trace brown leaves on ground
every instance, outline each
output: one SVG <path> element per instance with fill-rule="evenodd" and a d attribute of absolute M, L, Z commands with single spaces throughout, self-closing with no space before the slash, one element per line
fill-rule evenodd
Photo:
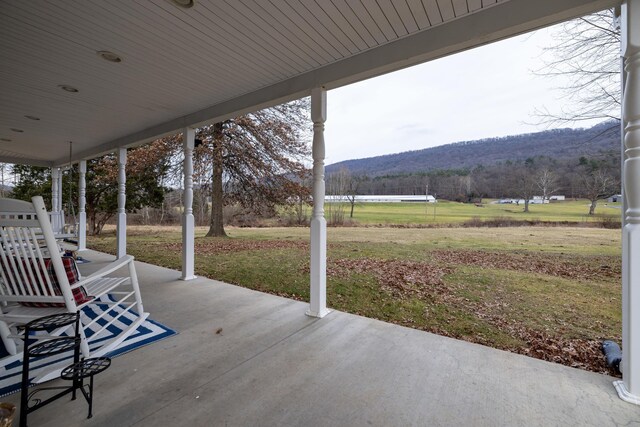
<path fill-rule="evenodd" d="M 471 303 L 467 300 L 461 303 L 466 305 L 466 310 L 472 312 L 478 317 L 511 336 L 525 343 L 521 346 L 505 347 L 501 349 L 568 366 L 611 375 L 617 375 L 617 373 L 607 367 L 600 346 L 600 341 L 595 339 L 567 338 L 552 334 L 546 331 L 537 330 L 526 326 L 516 320 L 508 320 L 504 315 L 493 313 L 488 309 L 490 305 L 485 303 Z M 491 346 L 492 342 L 487 342 L 481 337 L 464 337 L 465 340 Z"/>
<path fill-rule="evenodd" d="M 525 328 L 521 328 L 519 332 L 520 337 L 527 342 L 527 346 L 514 349 L 512 351 L 522 354 L 544 360 L 562 364 L 568 366 L 611 375 L 617 374 L 607 367 L 604 356 L 601 350 L 601 342 L 597 340 L 575 339 L 569 339 L 552 336 L 546 333 Z"/>
<path fill-rule="evenodd" d="M 381 289 L 397 299 L 419 298 L 429 304 L 444 304 L 470 314 L 525 344 L 520 346 L 502 347 L 502 349 L 540 359 L 578 368 L 611 375 L 617 374 L 606 366 L 600 347 L 600 341 L 595 339 L 566 338 L 525 326 L 516 320 L 508 318 L 499 308 L 507 303 L 503 301 L 472 301 L 462 296 L 457 292 L 461 286 L 443 281 L 445 274 L 453 272 L 453 268 L 440 266 L 425 262 L 361 258 L 328 260 L 327 273 L 328 277 L 346 277 L 352 274 L 373 274 Z M 535 257 L 516 254 L 488 253 L 472 251 L 439 251 L 433 255 L 437 261 L 453 264 L 466 264 L 488 268 L 498 268 L 529 271 L 576 279 L 582 279 L 619 274 L 619 265 L 609 268 L 601 268 L 602 259 L 587 266 L 548 256 Z M 417 326 L 413 318 L 394 322 L 410 327 L 416 327 L 435 333 L 485 345 L 496 346 L 495 342 L 480 335 L 458 335 L 449 331 L 445 325 Z"/>
<path fill-rule="evenodd" d="M 240 239 L 218 238 L 205 238 L 195 240 L 195 254 L 209 254 L 251 251 L 282 249 L 296 249 L 309 250 L 309 243 L 305 241 L 295 240 L 288 241 L 286 240 L 258 240 Z M 180 252 L 182 247 L 181 243 L 167 243 L 163 246 L 169 251 Z"/>
<path fill-rule="evenodd" d="M 453 271 L 449 268 L 441 267 L 428 263 L 403 260 L 385 260 L 365 258 L 351 259 L 328 260 L 327 269 L 327 276 L 342 277 L 353 273 L 360 274 L 373 274 L 376 278 L 382 289 L 397 298 L 405 298 L 411 296 L 426 297 L 433 301 L 441 302 L 451 295 L 451 291 L 442 281 L 444 275 Z"/>
<path fill-rule="evenodd" d="M 605 277 L 620 277 L 621 273 L 620 261 L 611 257 L 600 256 L 586 257 L 578 259 L 568 257 L 561 254 L 544 254 L 493 252 L 466 250 L 442 250 L 432 252 L 433 259 L 446 264 L 470 265 L 488 269 L 503 269 L 543 274 L 577 280 L 587 280 Z"/>

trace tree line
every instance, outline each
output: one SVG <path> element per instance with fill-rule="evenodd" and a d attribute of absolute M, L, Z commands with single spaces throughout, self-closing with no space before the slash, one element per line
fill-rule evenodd
<path fill-rule="evenodd" d="M 477 202 L 483 198 L 523 200 L 523 210 L 528 211 L 530 200 L 536 195 L 548 200 L 555 195 L 563 195 L 568 198 L 584 198 L 590 201 L 589 214 L 594 215 L 598 200 L 620 193 L 620 152 L 612 150 L 592 157 L 580 156 L 579 158 L 558 160 L 547 156 L 530 157 L 522 160 L 499 162 L 493 165 L 481 165 L 467 169 L 458 169 L 436 170 L 420 173 L 391 175 L 372 177 L 361 174 L 353 174 L 346 167 L 328 176 L 327 194 L 344 196 L 344 203 L 355 204 L 355 195 L 432 195 L 437 198 L 461 202 Z"/>

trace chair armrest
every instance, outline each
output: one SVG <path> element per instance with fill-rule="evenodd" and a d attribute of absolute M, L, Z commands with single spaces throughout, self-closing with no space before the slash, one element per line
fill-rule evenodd
<path fill-rule="evenodd" d="M 71 286 L 71 290 L 85 285 L 90 282 L 103 277 L 110 273 L 119 269 L 134 261 L 134 257 L 131 255 L 126 255 L 121 258 L 111 263 L 97 271 L 88 276 L 82 278 L 77 282 Z"/>

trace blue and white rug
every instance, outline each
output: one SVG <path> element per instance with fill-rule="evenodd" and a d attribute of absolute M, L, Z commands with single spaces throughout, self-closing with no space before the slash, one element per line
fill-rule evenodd
<path fill-rule="evenodd" d="M 151 319 L 147 319 L 114 350 L 105 355 L 112 358 L 171 336 L 177 334 L 177 332 Z M 15 360 L 3 363 L 3 361 L 10 358 L 0 359 L 0 397 L 19 391 L 21 386 L 22 360 Z M 73 354 L 69 352 L 57 356 L 32 360 L 30 366 L 30 381 L 47 371 L 47 367 L 61 363 L 67 359 L 71 362 Z M 91 344 L 92 349 L 99 347 L 100 343 L 109 340 L 118 334 L 122 329 L 135 320 L 136 314 L 126 313 L 121 322 L 115 322 L 102 332 L 100 338 Z M 81 313 L 84 323 L 100 314 L 100 310 L 105 309 L 106 305 L 97 304 L 85 307 Z M 105 319 L 101 319 L 97 323 L 104 324 L 110 320 L 107 315 Z M 0 340 L 0 354 L 6 354 L 2 345 Z M 100 329 L 101 325 L 96 325 L 96 329 Z M 91 337 L 91 333 L 87 331 L 87 336 Z M 121 305 L 116 307 L 122 309 Z"/>

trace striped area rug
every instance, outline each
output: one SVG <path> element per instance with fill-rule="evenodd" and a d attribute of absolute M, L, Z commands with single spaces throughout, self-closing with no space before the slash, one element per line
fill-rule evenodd
<path fill-rule="evenodd" d="M 151 319 L 146 319 L 138 329 L 134 332 L 114 350 L 106 355 L 112 358 L 176 334 L 177 332 Z M 8 358 L 0 359 L 0 397 L 19 391 L 21 386 L 22 360 L 12 361 Z M 32 359 L 30 365 L 30 376 L 31 380 L 46 372 L 49 366 L 58 364 L 67 360 L 71 363 L 73 354 L 69 352 L 61 355 L 38 359 Z M 134 320 L 134 316 L 128 312 L 123 318 L 122 322 L 115 322 L 105 330 L 91 347 L 99 347 L 100 343 L 108 340 L 117 335 L 121 329 Z M 85 323 L 99 315 L 102 309 L 106 309 L 106 305 L 97 304 L 83 308 L 81 315 Z M 92 336 L 88 330 L 87 335 Z M 2 345 L 0 341 L 0 347 L 3 351 Z M 101 326 L 96 325 L 96 330 Z"/>

